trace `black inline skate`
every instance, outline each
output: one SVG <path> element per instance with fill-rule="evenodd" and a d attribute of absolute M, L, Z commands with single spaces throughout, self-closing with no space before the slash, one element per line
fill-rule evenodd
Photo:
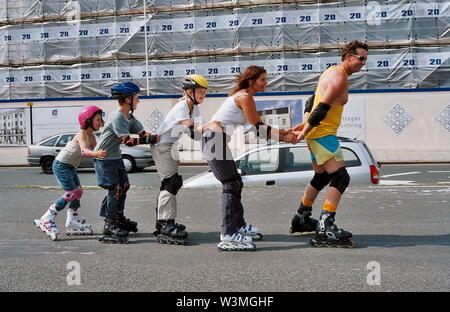
<path fill-rule="evenodd" d="M 136 233 L 138 232 L 138 228 L 137 227 L 138 223 L 129 219 L 128 219 L 123 215 L 119 215 L 117 218 L 117 226 L 121 229 L 128 232 L 132 232 Z"/>
<path fill-rule="evenodd" d="M 300 235 L 313 234 L 316 230 L 318 224 L 318 220 L 311 218 L 312 212 L 312 207 L 301 204 L 296 214 L 293 218 L 291 222 L 291 227 L 288 234 L 295 235 Z"/>
<path fill-rule="evenodd" d="M 171 219 L 169 220 L 157 220 L 156 225 L 156 230 L 154 234 L 157 238 L 158 243 L 164 244 L 187 245 L 188 241 L 187 238 L 189 234 L 185 231 L 186 227 L 181 224 L 175 223 L 175 220 Z"/>
<path fill-rule="evenodd" d="M 355 247 L 355 243 L 351 238 L 353 233 L 338 228 L 334 222 L 335 220 L 335 212 L 322 212 L 316 231 L 315 237 L 310 240 L 310 244 L 315 247 L 338 247 L 351 248 Z"/>
<path fill-rule="evenodd" d="M 112 243 L 127 244 L 128 242 L 128 237 L 127 239 L 128 232 L 122 229 L 117 226 L 116 222 L 110 219 L 105 219 L 105 222 L 103 230 L 103 236 L 101 236 L 98 240 L 102 243 Z"/>

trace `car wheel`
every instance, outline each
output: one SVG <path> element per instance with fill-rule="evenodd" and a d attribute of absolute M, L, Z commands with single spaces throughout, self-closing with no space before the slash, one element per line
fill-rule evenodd
<path fill-rule="evenodd" d="M 136 166 L 133 157 L 126 155 L 124 155 L 123 158 L 123 162 L 127 173 L 131 173 L 131 172 L 135 171 Z"/>
<path fill-rule="evenodd" d="M 54 157 L 44 157 L 41 162 L 41 168 L 43 172 L 47 174 L 51 174 L 53 173 L 52 166 L 54 159 Z"/>

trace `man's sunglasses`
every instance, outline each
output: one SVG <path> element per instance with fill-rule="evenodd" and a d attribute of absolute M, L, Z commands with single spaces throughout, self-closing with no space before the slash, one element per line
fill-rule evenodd
<path fill-rule="evenodd" d="M 350 54 L 353 56 L 357 58 L 358 58 L 358 60 L 362 62 L 367 60 L 367 57 L 358 55 Z"/>

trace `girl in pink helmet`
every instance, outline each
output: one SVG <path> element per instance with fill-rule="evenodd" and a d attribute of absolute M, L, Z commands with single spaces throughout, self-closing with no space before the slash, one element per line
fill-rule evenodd
<path fill-rule="evenodd" d="M 58 198 L 48 209 L 42 217 L 34 220 L 34 224 L 49 236 L 52 240 L 56 240 L 59 233 L 58 229 L 55 223 L 55 218 L 58 212 L 62 210 L 68 205 L 66 224 L 66 235 L 89 235 L 93 233 L 91 225 L 87 223 L 83 218 L 78 217 L 77 211 L 80 206 L 80 201 L 83 191 L 76 170 L 81 161 L 82 157 L 90 157 L 103 158 L 107 155 L 105 150 L 93 151 L 96 144 L 96 140 L 93 132 L 98 130 L 103 126 L 102 111 L 99 107 L 93 106 L 89 106 L 82 109 L 78 116 L 78 120 L 80 125 L 80 130 L 56 157 L 52 166 L 54 174 L 59 184 L 65 191 L 62 197 Z"/>

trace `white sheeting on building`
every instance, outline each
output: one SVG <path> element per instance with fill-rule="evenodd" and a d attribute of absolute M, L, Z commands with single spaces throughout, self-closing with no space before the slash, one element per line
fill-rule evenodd
<path fill-rule="evenodd" d="M 369 59 L 362 73 L 352 76 L 350 89 L 431 88 L 450 87 L 449 63 L 450 47 L 450 1 L 342 1 L 320 4 L 303 1 L 253 1 L 251 6 L 248 1 L 204 1 L 196 0 L 146 1 L 148 12 L 146 20 L 143 13 L 144 0 L 52 1 L 4 1 L 0 2 L 0 67 L 0 95 L 2 99 L 107 96 L 111 85 L 121 80 L 132 80 L 144 90 L 149 79 L 149 95 L 166 95 L 179 94 L 179 77 L 192 73 L 204 74 L 210 81 L 211 93 L 227 93 L 230 89 L 235 75 L 251 64 L 263 66 L 268 70 L 271 82 L 267 92 L 313 91 L 319 74 L 330 65 L 340 62 L 339 47 L 355 38 L 370 44 Z M 148 64 L 145 58 L 145 31 L 147 35 Z"/>

